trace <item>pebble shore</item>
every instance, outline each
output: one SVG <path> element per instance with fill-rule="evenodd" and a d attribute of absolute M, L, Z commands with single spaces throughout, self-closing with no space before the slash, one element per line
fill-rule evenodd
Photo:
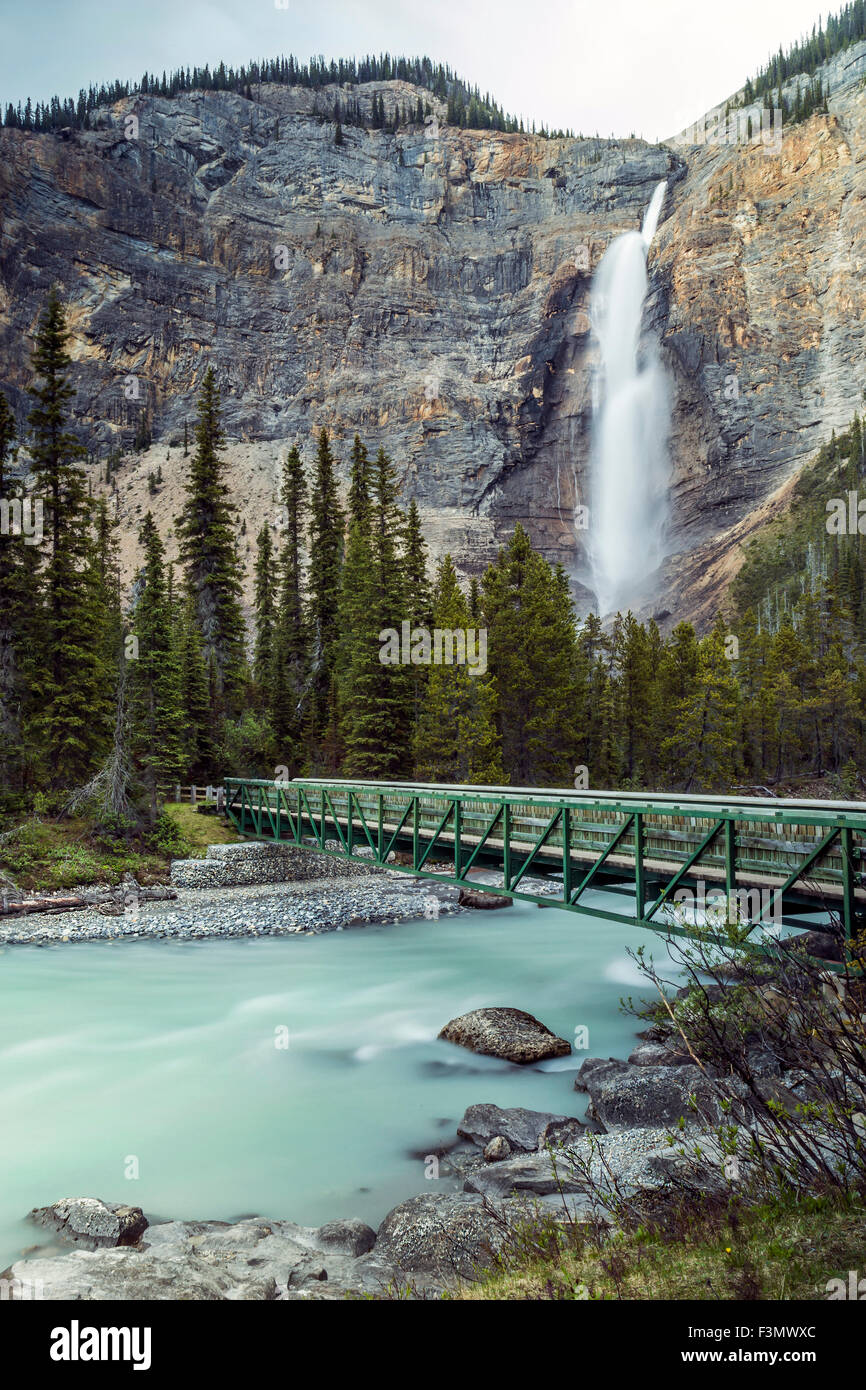
<path fill-rule="evenodd" d="M 178 889 L 175 900 L 136 903 L 121 916 L 105 916 L 95 908 L 0 919 L 0 945 L 40 945 L 85 941 L 146 938 L 196 939 L 315 934 L 361 926 L 443 915 L 460 911 L 457 888 L 414 879 L 394 870 L 350 878 L 305 880 L 278 884 L 208 889 Z"/>

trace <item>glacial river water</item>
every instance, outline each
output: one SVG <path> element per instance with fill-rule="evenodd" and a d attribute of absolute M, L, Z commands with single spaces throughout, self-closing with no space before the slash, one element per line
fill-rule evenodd
<path fill-rule="evenodd" d="M 638 1024 L 618 1009 L 620 997 L 643 992 L 626 947 L 645 944 L 663 959 L 664 944 L 650 933 L 583 916 L 518 903 L 511 908 L 306 937 L 174 942 L 162 940 L 5 948 L 0 958 L 0 1270 L 45 1234 L 23 1220 L 28 1210 L 67 1196 L 91 1195 L 140 1205 L 151 1218 L 232 1219 L 251 1213 L 313 1225 L 338 1216 L 356 1215 L 374 1225 L 399 1201 L 437 1185 L 426 1181 L 422 1154 L 451 1136 L 466 1106 L 481 1101 L 582 1115 L 586 1098 L 573 1090 L 574 1074 L 587 1051 L 529 1070 L 476 1056 L 436 1038 L 445 1021 L 478 1006 L 507 1005 L 527 1009 L 569 1040 L 584 1026 L 590 1055 L 628 1055 Z"/>

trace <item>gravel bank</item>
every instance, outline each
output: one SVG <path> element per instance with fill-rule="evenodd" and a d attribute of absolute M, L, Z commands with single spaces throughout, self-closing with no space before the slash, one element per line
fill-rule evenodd
<path fill-rule="evenodd" d="M 91 908 L 60 913 L 35 913 L 25 917 L 0 918 L 0 945 L 34 945 L 95 940 L 157 938 L 192 939 L 316 934 L 376 923 L 387 923 L 462 911 L 457 902 L 459 889 L 415 879 L 394 871 L 379 872 L 345 879 L 331 878 L 229 888 L 201 889 L 178 888 L 175 900 L 135 903 L 120 916 L 108 917 Z"/>

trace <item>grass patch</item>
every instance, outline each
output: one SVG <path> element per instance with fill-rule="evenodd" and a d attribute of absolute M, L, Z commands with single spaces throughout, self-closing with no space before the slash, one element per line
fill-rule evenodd
<path fill-rule="evenodd" d="M 191 806 L 167 804 L 153 832 L 138 832 L 127 827 L 99 825 L 89 818 L 33 818 L 23 821 L 0 841 L 0 873 L 6 874 L 21 890 L 51 892 L 85 886 L 118 884 L 125 873 L 132 873 L 141 885 L 168 883 L 172 859 L 203 856 L 209 843 L 229 843 L 240 838 L 221 816 L 201 814 Z"/>
<path fill-rule="evenodd" d="M 531 1222 L 518 1234 L 493 1271 L 447 1295 L 458 1300 L 702 1300 L 828 1300 L 827 1281 L 838 1277 L 847 1283 L 849 1270 L 862 1270 L 866 1264 L 866 1207 L 861 1200 L 836 1197 L 783 1198 L 749 1208 L 734 1205 L 724 1208 L 684 1206 L 665 1222 L 667 1229 L 640 1228 L 599 1242 L 581 1227 L 559 1228 L 551 1220 L 534 1229 Z"/>
<path fill-rule="evenodd" d="M 240 842 L 244 838 L 237 833 L 232 824 L 220 815 L 201 812 L 189 804 L 179 803 L 171 803 L 164 806 L 164 814 L 174 822 L 187 845 L 189 852 L 188 857 L 199 857 L 204 855 L 208 845 Z"/>

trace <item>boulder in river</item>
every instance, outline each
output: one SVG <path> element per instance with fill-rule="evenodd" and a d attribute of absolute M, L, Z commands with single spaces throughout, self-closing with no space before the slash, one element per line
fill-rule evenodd
<path fill-rule="evenodd" d="M 521 1010 L 508 1007 L 494 1007 L 474 1010 L 449 1022 L 439 1033 L 440 1038 L 465 1047 L 478 1054 L 493 1056 L 522 1065 L 571 1054 L 571 1044 L 566 1040 L 558 1037 L 535 1017 Z"/>
<path fill-rule="evenodd" d="M 90 1250 L 136 1244 L 147 1228 L 148 1223 L 140 1207 L 106 1202 L 93 1198 L 61 1199 L 47 1207 L 32 1209 L 29 1217 L 38 1224 L 56 1232 L 63 1238 Z"/>
<path fill-rule="evenodd" d="M 461 888 L 458 901 L 459 906 L 475 909 L 492 910 L 511 906 L 514 902 L 511 897 L 469 888 Z"/>
<path fill-rule="evenodd" d="M 490 1103 L 482 1103 L 468 1107 L 457 1128 L 458 1135 L 483 1148 L 497 1136 L 504 1137 L 511 1149 L 533 1152 L 549 1143 L 561 1143 L 580 1136 L 586 1128 L 580 1121 L 565 1116 L 519 1108 L 502 1108 Z"/>

